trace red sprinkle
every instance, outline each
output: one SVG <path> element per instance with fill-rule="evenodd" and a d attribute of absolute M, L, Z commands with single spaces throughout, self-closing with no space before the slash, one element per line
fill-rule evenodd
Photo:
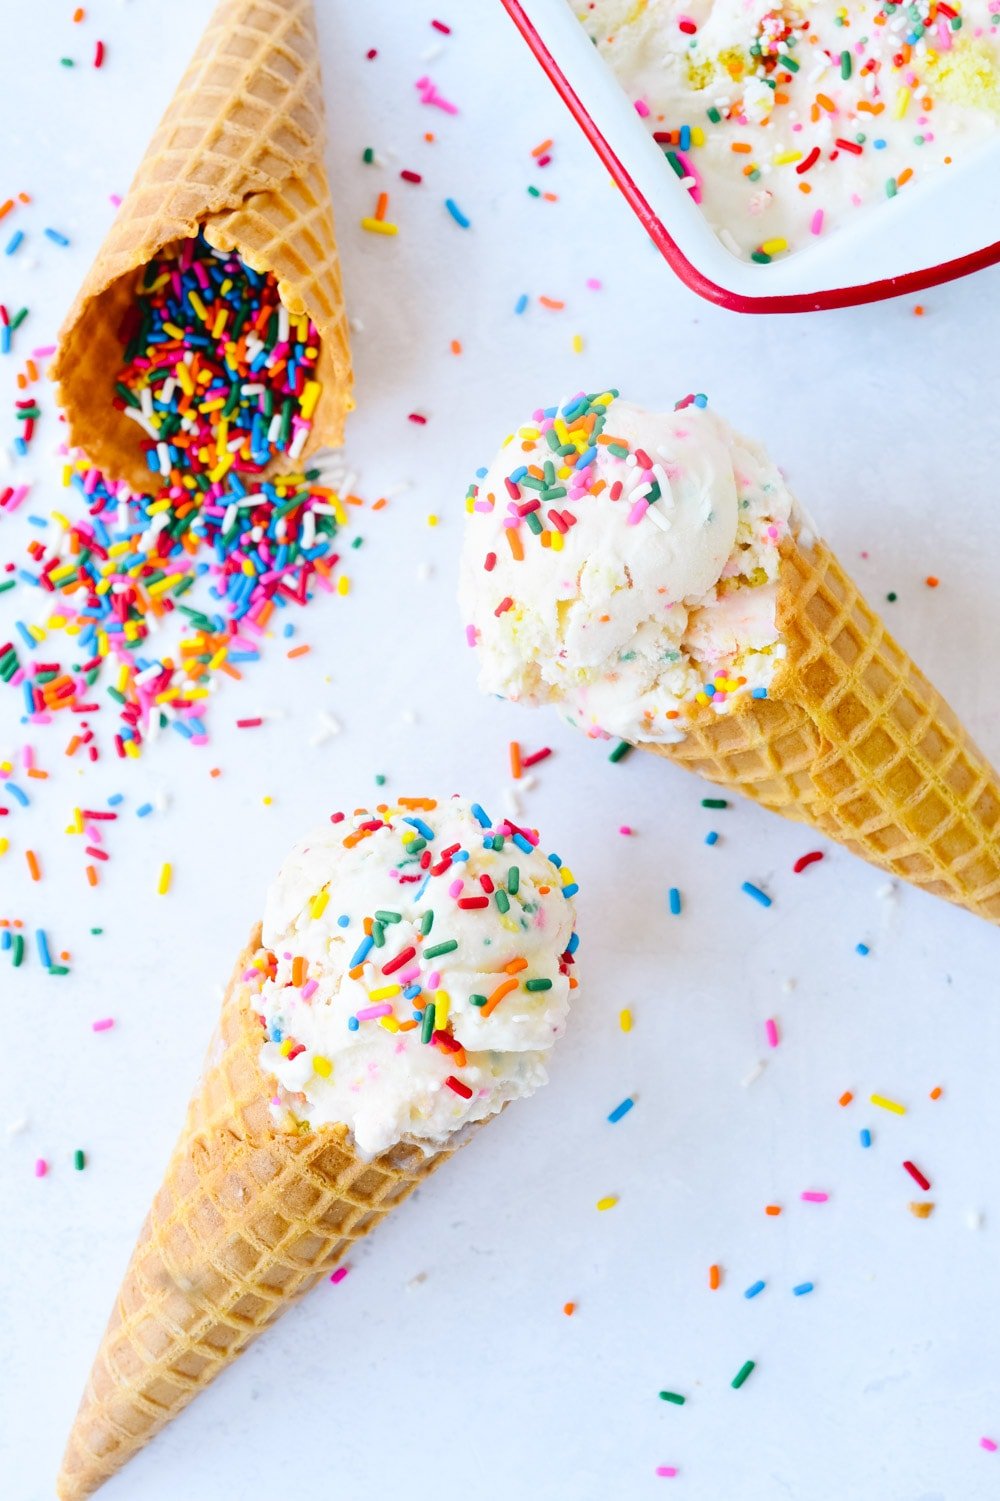
<path fill-rule="evenodd" d="M 451 30 L 450 26 L 440 20 L 432 19 L 431 24 L 433 28 L 446 35 L 451 35 Z"/>
<path fill-rule="evenodd" d="M 263 717 L 254 717 L 250 718 L 238 719 L 235 727 L 243 729 L 247 728 L 258 727 L 263 724 Z"/>
<path fill-rule="evenodd" d="M 908 1160 L 904 1160 L 902 1166 L 920 1187 L 925 1192 L 931 1190 L 931 1183 L 919 1168 L 912 1162 Z"/>
<path fill-rule="evenodd" d="M 809 866 L 823 859 L 825 855 L 820 851 L 812 851 L 798 858 L 794 863 L 792 868 L 794 873 L 801 873 Z"/>
<path fill-rule="evenodd" d="M 103 64 L 105 53 L 104 43 L 100 40 L 95 41 L 95 48 L 93 66 L 99 69 Z"/>
<path fill-rule="evenodd" d="M 795 169 L 797 174 L 804 174 L 813 166 L 820 156 L 820 148 L 815 145 L 805 158 L 797 164 Z"/>
<path fill-rule="evenodd" d="M 500 603 L 495 610 L 495 616 L 498 617 L 513 607 L 513 602 L 512 597 L 506 596 Z"/>
<path fill-rule="evenodd" d="M 403 967 L 408 961 L 415 957 L 415 948 L 411 946 L 402 950 L 391 960 L 382 966 L 382 975 L 388 975 Z"/>
<path fill-rule="evenodd" d="M 550 747 L 544 747 L 528 756 L 522 756 L 522 767 L 530 767 L 539 763 L 549 757 L 553 753 Z"/>
<path fill-rule="evenodd" d="M 459 898 L 457 904 L 460 909 L 467 910 L 483 909 L 489 906 L 488 896 L 476 896 Z"/>
<path fill-rule="evenodd" d="M 472 1097 L 473 1090 L 453 1076 L 448 1076 L 443 1082 L 457 1094 L 464 1099 L 468 1099 Z"/>
<path fill-rule="evenodd" d="M 413 423 L 420 425 L 426 425 L 427 421 L 426 416 L 416 412 L 411 412 L 408 416 L 408 420 Z"/>
<path fill-rule="evenodd" d="M 410 183 L 418 184 L 422 182 L 422 175 L 411 170 L 401 170 L 400 175 L 401 179 Z"/>
<path fill-rule="evenodd" d="M 834 141 L 836 146 L 858 156 L 862 154 L 862 147 L 855 142 L 852 142 L 842 138 L 838 138 Z"/>

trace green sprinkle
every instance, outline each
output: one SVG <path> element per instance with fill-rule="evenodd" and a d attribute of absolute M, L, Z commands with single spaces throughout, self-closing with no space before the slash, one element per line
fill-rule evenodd
<path fill-rule="evenodd" d="M 719 110 L 714 106 L 707 109 L 707 116 L 712 123 L 719 123 L 721 120 L 721 115 Z"/>
<path fill-rule="evenodd" d="M 500 912 L 504 913 L 508 912 L 510 905 L 509 897 L 503 889 L 498 887 L 494 893 L 496 905 Z"/>
<path fill-rule="evenodd" d="M 67 966 L 53 964 L 48 967 L 48 974 L 56 976 L 65 976 L 70 972 Z"/>
<path fill-rule="evenodd" d="M 115 390 L 120 397 L 130 406 L 134 408 L 139 408 L 140 402 L 131 389 L 119 381 L 115 386 Z"/>
<path fill-rule="evenodd" d="M 378 909 L 374 915 L 376 920 L 384 925 L 396 923 L 401 921 L 401 913 L 392 910 Z"/>
<path fill-rule="evenodd" d="M 75 62 L 74 59 L 67 57 L 62 57 L 60 60 L 60 65 L 67 68 L 71 68 L 75 66 Z"/>
<path fill-rule="evenodd" d="M 685 176 L 685 170 L 677 156 L 674 152 L 669 150 L 665 153 L 666 159 L 677 176 L 681 178 Z"/>
<path fill-rule="evenodd" d="M 552 981 L 547 978 L 535 978 L 525 982 L 525 989 L 530 992 L 537 992 L 546 991 L 552 988 Z"/>
<path fill-rule="evenodd" d="M 535 535 L 539 535 L 543 532 L 544 528 L 537 512 L 533 511 L 527 513 L 524 519 L 527 523 L 530 529 Z"/>
<path fill-rule="evenodd" d="M 23 935 L 19 933 L 14 933 L 12 941 L 12 963 L 15 968 L 20 967 L 24 957 L 25 945 L 25 941 Z"/>
<path fill-rule="evenodd" d="M 368 147 L 364 149 L 362 156 L 362 161 L 366 164 L 373 164 L 375 157 L 374 148 Z"/>
<path fill-rule="evenodd" d="M 634 748 L 629 742 L 622 740 L 612 751 L 609 755 L 608 760 L 612 763 L 617 763 L 623 760 Z"/>
<path fill-rule="evenodd" d="M 430 932 L 432 928 L 434 920 L 434 913 L 432 909 L 425 912 L 421 920 L 420 929 L 421 936 L 427 936 Z"/>
<path fill-rule="evenodd" d="M 29 311 L 27 307 L 23 307 L 11 320 L 10 325 L 11 332 L 16 331 L 27 317 Z"/>
<path fill-rule="evenodd" d="M 430 1043 L 435 1027 L 435 1018 L 436 1008 L 434 1002 L 427 1000 L 424 1007 L 421 1028 L 421 1043 Z"/>
<path fill-rule="evenodd" d="M 726 809 L 729 805 L 728 800 L 720 798 L 705 798 L 701 800 L 701 807 L 712 809 Z"/>
<path fill-rule="evenodd" d="M 739 1389 L 746 1381 L 755 1368 L 755 1362 L 748 1359 L 736 1374 L 731 1383 L 732 1389 Z"/>
<path fill-rule="evenodd" d="M 533 185 L 529 185 L 527 190 L 530 195 L 537 198 L 541 196 L 539 189 Z"/>
<path fill-rule="evenodd" d="M 0 593 L 3 593 L 15 587 L 16 580 L 7 580 L 0 584 Z"/>
<path fill-rule="evenodd" d="M 375 774 L 375 784 L 378 786 L 384 786 L 387 780 L 385 774 Z"/>
<path fill-rule="evenodd" d="M 841 76 L 843 80 L 849 80 L 852 74 L 852 60 L 850 52 L 846 49 L 841 52 L 840 64 L 841 70 Z"/>
<path fill-rule="evenodd" d="M 481 1007 L 485 1006 L 487 1002 L 487 998 L 485 995 L 477 994 L 470 994 L 469 999 L 470 1004 L 477 1007 Z"/>
<path fill-rule="evenodd" d="M 790 71 L 796 73 L 799 71 L 800 65 L 797 61 L 787 54 L 782 54 L 781 59 L 782 65 Z"/>
<path fill-rule="evenodd" d="M 382 948 L 385 944 L 385 937 L 383 925 L 377 921 L 373 921 L 371 935 L 375 947 Z"/>
<path fill-rule="evenodd" d="M 659 1392 L 659 1396 L 661 1400 L 677 1405 L 684 1405 L 686 1402 L 686 1397 L 679 1393 L 664 1390 Z"/>
<path fill-rule="evenodd" d="M 751 255 L 751 260 L 756 263 L 761 264 L 771 264 L 772 257 L 762 250 L 755 250 Z"/>
<path fill-rule="evenodd" d="M 508 893 L 512 896 L 518 893 L 519 887 L 519 867 L 515 865 L 509 868 L 507 879 L 507 887 Z"/>
<path fill-rule="evenodd" d="M 90 931 L 91 935 L 96 936 L 102 936 L 104 931 L 102 927 L 92 927 Z"/>
<path fill-rule="evenodd" d="M 898 597 L 896 591 L 890 591 L 886 596 L 887 602 L 896 602 Z"/>
<path fill-rule="evenodd" d="M 897 184 L 895 178 L 890 177 L 886 182 L 885 186 L 885 190 L 887 198 L 891 199 L 895 197 L 897 192 Z"/>
<path fill-rule="evenodd" d="M 86 1159 L 83 1150 L 77 1149 L 74 1153 L 73 1163 L 76 1170 L 80 1171 L 84 1170 L 86 1163 Z"/>
<path fill-rule="evenodd" d="M 446 940 L 427 948 L 423 950 L 423 959 L 430 959 L 436 958 L 452 952 L 458 948 L 458 944 L 457 940 Z"/>

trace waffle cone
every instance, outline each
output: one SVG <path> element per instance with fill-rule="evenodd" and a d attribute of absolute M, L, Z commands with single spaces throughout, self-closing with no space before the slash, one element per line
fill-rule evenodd
<path fill-rule="evenodd" d="M 62 1501 L 86 1498 L 129 1460 L 288 1307 L 334 1267 L 347 1251 L 451 1154 L 451 1148 L 429 1157 L 416 1145 L 400 1144 L 370 1161 L 358 1156 L 343 1125 L 300 1135 L 276 1131 L 268 1104 L 273 1084 L 258 1068 L 261 1032 L 244 974 L 259 953 L 259 927 L 233 970 L 199 1089 L 190 1104 L 185 1126 L 128 1265 L 69 1438 L 57 1486 Z"/>
<path fill-rule="evenodd" d="M 826 545 L 800 539 L 783 544 L 779 577 L 777 623 L 787 649 L 765 700 L 742 695 L 730 711 L 720 715 L 707 707 L 694 710 L 682 743 L 641 746 L 791 818 L 807 824 L 892 874 L 1000 923 L 1000 779 L 953 711 L 895 641 Z"/>
<path fill-rule="evenodd" d="M 317 375 L 323 386 L 304 453 L 342 443 L 345 416 L 352 408 L 353 375 L 330 193 L 323 159 L 324 111 L 313 0 L 221 0 L 150 143 L 133 182 L 63 326 L 53 371 L 72 442 L 109 476 L 144 491 L 151 481 L 138 427 L 112 405 L 114 379 L 122 361 L 121 323 L 134 298 L 135 272 L 177 241 L 195 236 L 200 227 L 216 250 L 235 250 L 252 270 L 276 274 L 281 300 L 292 314 L 311 316 L 321 338 Z"/>

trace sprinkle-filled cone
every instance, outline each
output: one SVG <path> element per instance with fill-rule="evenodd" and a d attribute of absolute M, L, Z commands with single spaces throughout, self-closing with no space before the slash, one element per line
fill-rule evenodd
<path fill-rule="evenodd" d="M 782 543 L 776 623 L 788 650 L 765 700 L 741 694 L 724 715 L 697 707 L 686 722 L 687 737 L 678 744 L 643 744 L 641 749 L 652 751 L 791 818 L 806 823 L 889 872 L 994 922 L 1000 922 L 1000 778 L 947 704 L 891 636 L 830 550 L 801 536 Z"/>
<path fill-rule="evenodd" d="M 72 439 L 110 478 L 124 478 L 138 491 L 149 487 L 150 474 L 141 449 L 142 431 L 112 405 L 113 385 L 122 357 L 121 324 L 133 301 L 135 272 L 175 242 L 195 236 L 201 227 L 213 248 L 235 251 L 253 271 L 275 273 L 282 302 L 293 315 L 309 314 L 322 340 L 316 375 L 323 385 L 304 452 L 342 443 L 345 416 L 353 408 L 353 375 L 330 193 L 323 160 L 324 112 L 313 0 L 221 0 L 152 139 L 126 197 L 64 323 L 52 372 Z"/>
<path fill-rule="evenodd" d="M 79 1501 L 102 1485 L 295 1300 L 307 1291 L 454 1150 L 449 1146 L 428 1157 L 417 1145 L 400 1144 L 367 1162 L 356 1153 L 343 1126 L 292 1134 L 275 1130 L 268 1102 L 273 1086 L 257 1066 L 262 1034 L 244 975 L 259 952 L 260 928 L 238 961 L 224 997 L 219 1025 L 183 1130 L 130 1261 L 70 1435 L 57 1486 L 62 1501 Z"/>

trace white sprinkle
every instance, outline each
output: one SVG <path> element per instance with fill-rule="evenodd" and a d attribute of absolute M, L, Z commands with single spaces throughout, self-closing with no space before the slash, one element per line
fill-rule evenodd
<path fill-rule="evenodd" d="M 745 1089 L 749 1087 L 757 1081 L 762 1075 L 766 1067 L 766 1062 L 760 1059 L 741 1081 L 741 1087 Z"/>
<path fill-rule="evenodd" d="M 22 1117 L 10 1122 L 6 1128 L 8 1136 L 13 1137 L 21 1134 L 28 1128 L 29 1122 L 27 1117 Z"/>
<path fill-rule="evenodd" d="M 965 1219 L 966 1227 L 973 1231 L 976 1231 L 982 1228 L 984 1220 L 983 1212 L 976 1210 L 972 1210 L 966 1213 Z"/>

